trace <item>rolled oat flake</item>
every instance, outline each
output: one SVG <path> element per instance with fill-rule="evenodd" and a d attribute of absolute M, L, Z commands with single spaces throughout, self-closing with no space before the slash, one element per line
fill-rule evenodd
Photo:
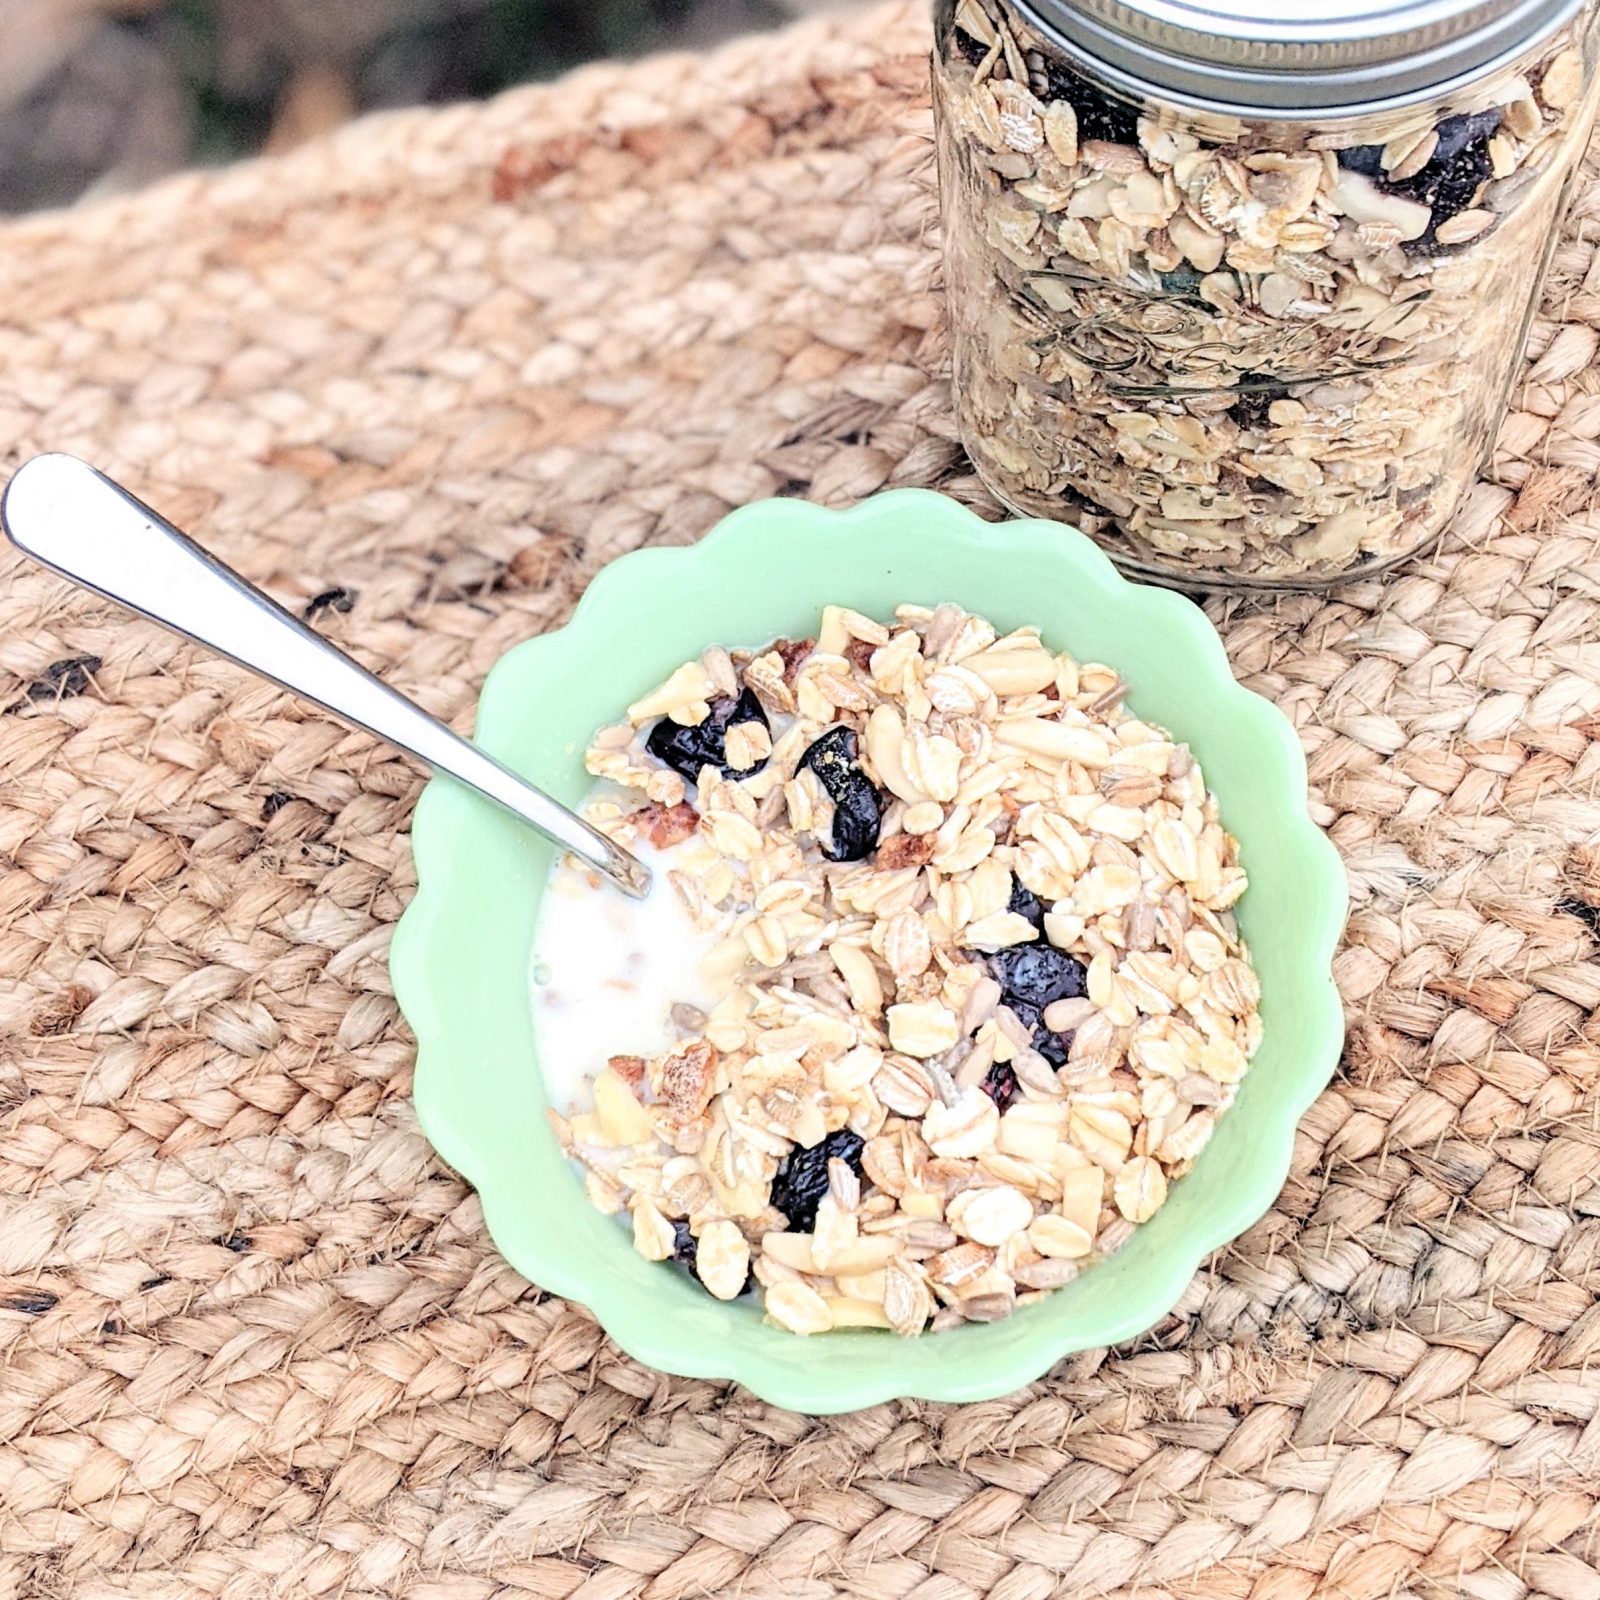
<path fill-rule="evenodd" d="M 1260 587 L 1326 586 L 1407 557 L 1443 532 L 1491 448 L 1595 108 L 1592 80 L 1597 0 L 1146 0 L 939 0 L 934 76 L 958 417 L 973 462 L 997 497 L 1019 512 L 1077 523 L 1130 569 L 1189 582 Z"/>

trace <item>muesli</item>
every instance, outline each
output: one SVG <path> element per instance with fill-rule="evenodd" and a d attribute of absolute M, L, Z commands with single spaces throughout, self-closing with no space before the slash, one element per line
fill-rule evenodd
<path fill-rule="evenodd" d="M 1247 879 L 1190 750 L 1130 710 L 1117 672 L 1049 650 L 1034 627 L 1006 633 L 953 606 L 903 606 L 889 625 L 840 606 L 825 607 L 816 637 L 750 652 L 708 648 L 593 738 L 587 769 L 603 782 L 586 814 L 620 844 L 653 847 L 692 924 L 717 936 L 701 969 L 709 1003 L 676 1007 L 677 1043 L 652 1056 L 614 1054 L 592 1082 L 592 1108 L 551 1119 L 598 1207 L 628 1217 L 637 1249 L 651 1260 L 683 1262 L 715 1297 L 760 1293 L 769 1320 L 798 1334 L 865 1325 L 907 1334 L 1002 1318 L 1115 1250 L 1156 1211 L 1208 1141 L 1260 1042 L 1259 985 L 1232 913 Z M 594 1015 L 591 1030 L 605 1051 L 606 1016 Z"/>
<path fill-rule="evenodd" d="M 1438 101 L 1360 117 L 1262 121 L 1125 100 L 1076 69 L 1006 0 L 948 0 L 936 81 L 945 246 L 955 347 L 955 396 L 964 439 L 986 481 L 1016 511 L 1073 520 L 1143 571 L 1260 583 L 1326 580 L 1412 552 L 1443 527 L 1493 438 L 1572 165 L 1593 117 L 1577 22 L 1560 30 L 1534 56 Z"/>

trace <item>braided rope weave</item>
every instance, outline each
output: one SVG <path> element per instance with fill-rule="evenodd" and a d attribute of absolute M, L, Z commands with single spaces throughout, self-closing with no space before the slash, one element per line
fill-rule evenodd
<path fill-rule="evenodd" d="M 1347 1063 L 1303 1125 L 1292 1178 L 1273 1212 L 1196 1279 L 1173 1318 L 1133 1348 L 1077 1356 L 1022 1394 L 967 1409 L 905 1404 L 813 1423 L 714 1384 L 665 1380 L 617 1355 L 580 1308 L 539 1295 L 488 1248 L 473 1195 L 430 1157 L 407 1100 L 411 1047 L 386 983 L 385 942 L 413 883 L 404 830 L 421 780 L 389 752 L 36 570 L 0 569 L 0 1596 L 412 1596 L 424 1600 L 677 1600 L 702 1595 L 1017 1600 L 1098 1594 L 1191 1600 L 1596 1600 L 1600 1579 L 1600 527 L 1591 508 L 1600 460 L 1600 173 L 1582 179 L 1498 461 L 1440 555 L 1334 595 L 1215 606 L 1239 675 L 1283 705 L 1306 740 L 1318 806 L 1349 866 L 1356 908 L 1338 970 L 1352 1025 Z M 92 457 L 430 708 L 464 725 L 487 667 L 510 643 L 561 620 L 588 575 L 628 548 L 692 540 L 735 503 L 779 492 L 844 503 L 891 484 L 935 484 L 982 506 L 950 428 L 929 159 L 923 6 L 872 8 L 702 57 L 597 69 L 486 105 L 371 119 L 306 152 L 0 231 L 0 468 L 47 447 Z"/>

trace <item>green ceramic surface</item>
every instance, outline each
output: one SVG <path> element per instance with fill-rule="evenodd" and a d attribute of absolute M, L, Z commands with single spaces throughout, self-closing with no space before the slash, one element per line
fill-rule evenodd
<path fill-rule="evenodd" d="M 622 1225 L 592 1210 L 547 1125 L 528 994 L 530 948 L 553 849 L 526 828 L 443 778 L 429 783 L 416 810 L 412 836 L 421 887 L 395 933 L 391 959 L 395 991 L 419 1042 L 414 1094 L 421 1124 L 441 1156 L 479 1189 L 490 1234 L 509 1262 L 543 1288 L 587 1304 L 616 1343 L 641 1361 L 671 1374 L 736 1379 L 769 1402 L 809 1413 L 839 1412 L 902 1396 L 957 1402 L 993 1397 L 1034 1381 L 1066 1353 L 1136 1337 L 1172 1308 L 1204 1257 L 1259 1220 L 1283 1186 L 1296 1122 L 1330 1078 L 1342 1047 L 1342 1013 L 1329 970 L 1348 904 L 1337 852 L 1307 816 L 1305 766 L 1297 737 L 1277 708 L 1234 683 L 1217 632 L 1189 599 L 1124 580 L 1087 538 L 1052 523 L 1018 520 L 992 526 L 933 492 L 888 492 L 841 514 L 787 500 L 737 510 L 697 546 L 630 553 L 598 573 L 568 627 L 517 645 L 492 670 L 479 703 L 478 742 L 571 806 L 589 787 L 581 757 L 589 734 L 708 643 L 750 644 L 814 633 L 821 605 L 836 602 L 885 619 L 899 602 L 956 602 L 1006 629 L 1036 623 L 1051 647 L 1116 666 L 1132 684 L 1131 706 L 1193 746 L 1240 849 L 1251 884 L 1237 911 L 1262 978 L 1264 1041 L 1238 1097 L 1195 1167 L 1121 1253 L 1011 1319 L 906 1341 L 870 1329 L 803 1338 L 764 1325 L 754 1298 L 727 1305 L 709 1298 L 681 1272 L 637 1256 Z"/>

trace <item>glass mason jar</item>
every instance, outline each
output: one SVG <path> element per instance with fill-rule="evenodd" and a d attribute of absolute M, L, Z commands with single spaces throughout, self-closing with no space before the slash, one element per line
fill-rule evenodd
<path fill-rule="evenodd" d="M 1324 0 L 1313 23 L 1292 0 L 938 0 L 934 82 L 956 405 L 962 437 L 985 483 L 1014 511 L 1077 523 L 1131 570 L 1191 584 L 1316 588 L 1413 554 L 1440 534 L 1492 446 L 1592 117 L 1595 0 Z"/>

